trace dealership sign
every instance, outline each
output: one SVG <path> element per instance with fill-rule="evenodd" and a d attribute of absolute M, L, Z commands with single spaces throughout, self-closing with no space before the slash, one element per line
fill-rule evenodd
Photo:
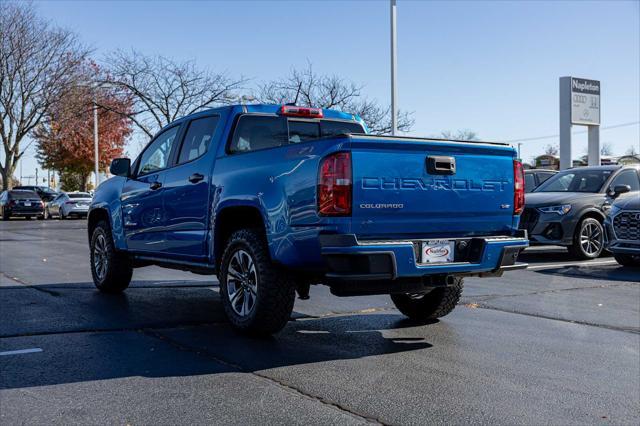
<path fill-rule="evenodd" d="M 600 81 L 592 80 L 577 78 L 571 78 L 571 123 L 582 125 L 600 125 Z"/>

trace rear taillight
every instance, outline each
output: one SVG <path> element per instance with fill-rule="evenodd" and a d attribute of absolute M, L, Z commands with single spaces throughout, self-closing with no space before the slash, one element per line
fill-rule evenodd
<path fill-rule="evenodd" d="M 524 170 L 521 162 L 515 159 L 513 163 L 514 175 L 514 214 L 517 215 L 521 214 L 524 208 L 525 202 L 524 172 Z"/>
<path fill-rule="evenodd" d="M 351 156 L 351 152 L 340 152 L 331 155 L 323 159 L 320 165 L 317 190 L 318 194 L 318 211 L 321 216 L 350 216 L 352 209 L 352 179 Z"/>

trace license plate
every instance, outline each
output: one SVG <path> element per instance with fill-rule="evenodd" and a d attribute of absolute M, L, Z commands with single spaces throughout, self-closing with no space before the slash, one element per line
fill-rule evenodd
<path fill-rule="evenodd" d="M 421 249 L 422 257 L 422 263 L 445 263 L 454 261 L 454 241 L 444 240 L 429 240 L 422 243 L 422 251 Z"/>
<path fill-rule="evenodd" d="M 31 206 L 31 202 L 24 202 L 24 206 L 29 207 Z"/>

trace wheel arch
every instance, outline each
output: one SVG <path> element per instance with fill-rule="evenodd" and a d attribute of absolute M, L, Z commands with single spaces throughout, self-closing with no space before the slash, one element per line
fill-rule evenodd
<path fill-rule="evenodd" d="M 95 208 L 90 211 L 87 217 L 87 226 L 88 238 L 89 242 L 98 223 L 103 220 L 107 222 L 111 227 L 111 219 L 107 209 L 102 207 L 98 207 L 100 208 Z"/>
<path fill-rule="evenodd" d="M 216 213 L 213 228 L 213 255 L 216 268 L 219 272 L 220 265 L 226 242 L 233 232 L 241 229 L 252 228 L 260 229 L 266 239 L 267 235 L 267 229 L 264 217 L 261 211 L 257 206 L 251 205 L 232 205 L 221 209 Z"/>

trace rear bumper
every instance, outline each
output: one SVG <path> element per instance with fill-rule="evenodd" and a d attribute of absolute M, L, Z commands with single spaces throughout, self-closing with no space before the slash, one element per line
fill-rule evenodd
<path fill-rule="evenodd" d="M 450 239 L 456 241 L 455 262 L 443 264 L 422 264 L 418 262 L 419 245 L 422 240 L 400 241 L 358 241 L 355 235 L 320 235 L 321 252 L 328 268 L 326 279 L 331 282 L 387 281 L 392 280 L 418 282 L 428 286 L 431 282 L 435 287 L 437 280 L 433 277 L 450 275 L 461 276 L 469 276 L 498 275 L 507 270 L 527 268 L 526 264 L 516 264 L 518 253 L 529 245 L 525 231 L 518 231 L 514 237 L 500 236 Z"/>

